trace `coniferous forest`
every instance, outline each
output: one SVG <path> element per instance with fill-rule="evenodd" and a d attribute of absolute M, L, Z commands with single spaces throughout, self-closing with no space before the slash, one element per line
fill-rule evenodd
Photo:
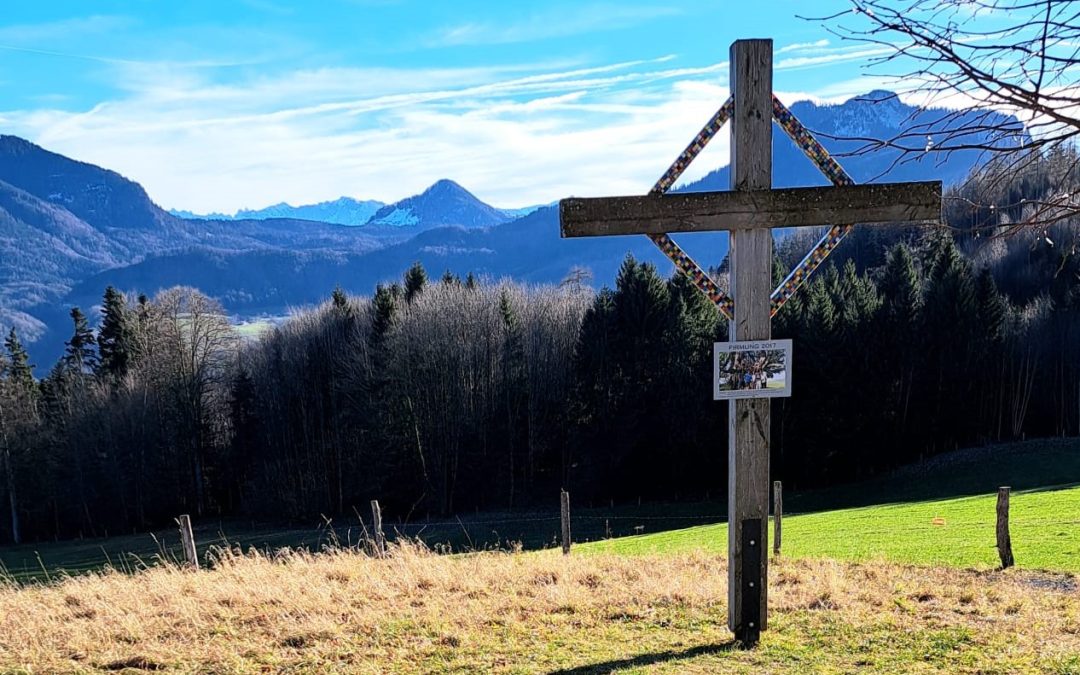
<path fill-rule="evenodd" d="M 477 509 L 523 508 L 550 501 L 562 485 L 580 500 L 693 499 L 720 496 L 726 483 L 727 403 L 711 400 L 711 343 L 727 338 L 727 326 L 715 309 L 688 281 L 627 257 L 612 288 L 596 291 L 577 273 L 558 286 L 536 287 L 448 274 L 432 279 L 418 264 L 368 297 L 352 297 L 337 289 L 324 305 L 296 316 L 255 340 L 242 340 L 215 301 L 192 288 L 173 288 L 149 297 L 105 289 L 100 319 L 74 309 L 66 353 L 39 381 L 17 333 L 8 333 L 0 363 L 0 543 L 127 532 L 168 524 L 179 513 L 283 519 L 347 513 L 375 497 L 387 508 L 414 518 Z M 774 337 L 794 339 L 793 397 L 773 401 L 773 474 L 795 490 L 853 480 L 954 448 L 1025 437 L 1080 435 L 1080 266 L 1074 253 L 1080 226 L 1070 217 L 1005 235 L 1007 223 L 1024 221 L 1026 202 L 1067 181 L 1077 162 L 1051 155 L 1006 186 L 973 180 L 947 200 L 946 228 L 858 228 L 774 320 Z M 773 273 L 778 281 L 811 246 L 818 233 L 800 231 L 779 240 Z"/>

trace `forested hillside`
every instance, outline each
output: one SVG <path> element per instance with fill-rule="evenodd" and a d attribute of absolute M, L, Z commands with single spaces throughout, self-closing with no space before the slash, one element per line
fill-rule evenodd
<path fill-rule="evenodd" d="M 580 500 L 702 497 L 724 485 L 727 406 L 710 400 L 710 343 L 726 336 L 726 325 L 713 307 L 681 275 L 666 279 L 651 265 L 626 257 L 613 288 L 594 291 L 573 276 L 556 286 L 529 286 L 448 274 L 432 279 L 416 264 L 397 283 L 379 286 L 372 297 L 350 297 L 339 290 L 317 310 L 303 313 L 254 342 L 239 341 L 217 302 L 186 286 L 135 299 L 107 290 L 99 333 L 77 309 L 65 356 L 37 383 L 16 333 L 8 335 L 0 385 L 3 512 L 1 541 L 129 531 L 169 522 L 178 513 L 303 517 L 344 513 L 374 497 L 396 513 L 422 514 L 528 506 L 568 485 Z M 794 338 L 793 397 L 774 402 L 773 473 L 795 489 L 855 479 L 944 450 L 1002 439 L 1080 434 L 1080 276 L 1075 255 L 1077 225 L 1070 216 L 1036 230 L 1000 237 L 1040 189 L 1075 178 L 1073 156 L 1057 155 L 1032 166 L 1009 190 L 973 182 L 981 207 L 953 193 L 947 215 L 952 228 L 859 228 L 826 266 L 774 320 L 774 336 Z M 774 274 L 778 279 L 808 247 L 802 234 L 779 245 Z"/>

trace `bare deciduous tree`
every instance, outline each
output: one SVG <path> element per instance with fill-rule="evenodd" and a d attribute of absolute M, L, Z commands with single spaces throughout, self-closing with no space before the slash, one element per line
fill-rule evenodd
<path fill-rule="evenodd" d="M 225 417 L 221 412 L 227 405 L 227 385 L 230 366 L 235 362 L 237 338 L 220 303 L 189 287 L 176 287 L 161 292 L 153 301 L 158 341 L 161 345 L 157 360 L 158 365 L 164 368 L 175 396 L 178 430 L 190 443 L 190 456 L 180 459 L 190 467 L 196 509 L 200 514 L 205 506 L 204 484 L 205 453 L 212 443 L 215 421 Z"/>
<path fill-rule="evenodd" d="M 1018 171 L 1041 160 L 1050 149 L 1073 143 L 1080 133 L 1080 4 L 1067 0 L 850 0 L 850 10 L 817 19 L 844 41 L 872 47 L 874 54 L 867 68 L 891 81 L 902 93 L 921 100 L 921 110 L 891 138 L 852 138 L 863 143 L 853 154 L 888 148 L 899 151 L 897 161 L 969 150 L 981 151 L 988 161 L 982 172 L 984 179 L 1009 183 Z M 1061 183 L 1039 195 L 1023 197 L 1023 204 L 1005 206 L 1022 208 L 1023 216 L 1003 232 L 1009 235 L 1025 224 L 1042 227 L 1075 214 L 1080 205 L 1072 185 Z M 924 114 L 930 107 L 941 111 L 937 114 Z"/>

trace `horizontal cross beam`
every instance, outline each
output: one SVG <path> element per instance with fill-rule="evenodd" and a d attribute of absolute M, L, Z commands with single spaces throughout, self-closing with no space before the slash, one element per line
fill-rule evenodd
<path fill-rule="evenodd" d="M 940 181 L 890 183 L 742 191 L 724 191 L 599 198 L 568 198 L 560 202 L 561 235 L 567 237 L 729 230 L 911 221 L 936 221 L 940 220 L 942 185 Z"/>

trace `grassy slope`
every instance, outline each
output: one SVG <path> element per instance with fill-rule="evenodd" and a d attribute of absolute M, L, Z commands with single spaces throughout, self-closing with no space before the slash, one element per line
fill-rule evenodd
<path fill-rule="evenodd" d="M 1075 442 L 1018 446 L 992 463 L 977 455 L 962 457 L 917 475 L 907 474 L 825 493 L 790 495 L 801 511 L 831 500 L 852 505 L 887 494 L 910 502 L 802 514 L 785 519 L 785 555 L 773 564 L 770 583 L 770 627 L 756 651 L 736 649 L 726 628 L 726 564 L 721 553 L 727 538 L 722 524 L 579 545 L 567 558 L 554 552 L 436 556 L 408 546 L 383 561 L 344 551 L 317 555 L 224 557 L 212 571 L 189 573 L 167 565 L 135 575 L 94 574 L 39 586 L 0 585 L 0 673 L 167 670 L 173 672 L 541 673 L 571 675 L 610 673 L 1032 673 L 1080 675 L 1080 598 L 1075 577 L 1022 570 L 1003 572 L 955 567 L 993 567 L 993 496 L 932 498 L 950 480 L 982 493 L 1005 481 L 1024 488 L 1013 497 L 1014 545 L 1020 566 L 1076 570 L 1080 547 L 1080 485 L 1034 490 L 1031 484 L 1078 479 Z M 897 561 L 951 564 L 913 568 L 889 562 L 842 563 L 817 556 L 844 558 L 889 557 Z M 278 535 L 280 541 L 313 535 L 304 531 L 250 534 L 251 542 Z M 701 507 L 677 504 L 672 513 L 700 513 Z"/>
<path fill-rule="evenodd" d="M 860 561 L 877 559 L 925 565 L 946 565 L 985 569 L 999 564 L 995 544 L 995 495 L 855 508 L 785 517 L 783 524 L 783 555 L 793 557 L 820 557 Z M 1024 568 L 1080 572 L 1080 486 L 1014 492 L 1011 502 L 1011 534 L 1017 565 Z M 698 550 L 721 554 L 727 549 L 727 525 L 718 524 L 585 544 L 579 547 L 589 551 L 624 554 L 671 553 Z"/>
<path fill-rule="evenodd" d="M 828 557 L 847 560 L 884 559 L 907 563 L 987 568 L 999 564 L 995 546 L 996 488 L 1004 484 L 1013 487 L 1010 522 L 1013 547 L 1018 567 L 1080 572 L 1080 443 L 1075 438 L 1014 444 L 964 451 L 862 483 L 798 495 L 786 500 L 783 554 L 795 557 Z M 586 550 L 623 553 L 673 552 L 697 549 L 718 552 L 726 551 L 727 534 L 726 523 L 586 544 Z M 829 511 L 819 511 L 829 504 L 852 507 Z"/>

